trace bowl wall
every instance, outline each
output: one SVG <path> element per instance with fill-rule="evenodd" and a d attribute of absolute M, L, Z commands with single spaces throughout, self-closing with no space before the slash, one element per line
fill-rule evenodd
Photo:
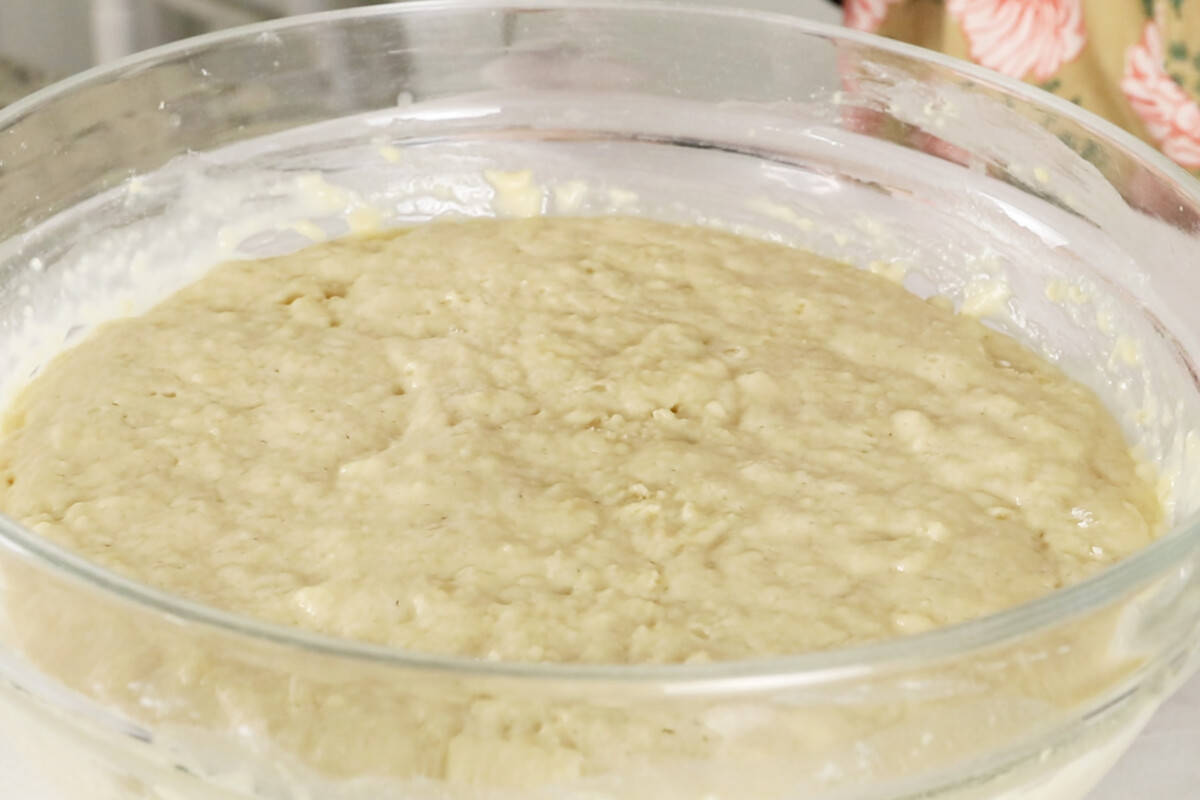
<path fill-rule="evenodd" d="M 143 309 L 221 260 L 286 252 L 324 238 L 454 215 L 631 214 L 717 226 L 801 246 L 893 277 L 921 295 L 938 293 L 1038 350 L 1102 394 L 1144 456 L 1171 481 L 1172 534 L 1118 568 L 1040 602 L 951 629 L 853 650 L 736 664 L 647 668 L 498 665 L 407 654 L 292 632 L 191 605 L 93 568 L 10 522 L 0 521 L 0 728 L 19 747 L 27 797 L 100 798 L 723 798 L 1082 797 L 1193 665 L 1200 637 L 1200 405 L 1194 368 L 1200 337 L 1191 308 L 1200 291 L 1196 251 L 1200 204 L 1192 180 L 1131 138 L 1069 105 L 966 66 L 884 41 L 770 15 L 617 4 L 503 5 L 417 4 L 292 20 L 168 47 L 35 95 L 0 116 L 0 390 L 18 389 L 49 356 L 102 320 Z"/>

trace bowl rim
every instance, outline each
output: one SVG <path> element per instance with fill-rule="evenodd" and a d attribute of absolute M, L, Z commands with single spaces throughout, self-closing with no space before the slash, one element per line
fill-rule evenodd
<path fill-rule="evenodd" d="M 455 677 L 524 679 L 586 683 L 647 684 L 671 694 L 757 691 L 818 685 L 963 655 L 978 649 L 1001 645 L 1109 605 L 1200 549 L 1200 514 L 1190 515 L 1154 542 L 1120 562 L 1080 582 L 1009 609 L 931 631 L 831 650 L 699 664 L 594 664 L 491 661 L 418 652 L 292 628 L 195 602 L 108 570 L 44 538 L 0 513 L 0 546 L 32 566 L 182 624 L 191 624 L 254 642 L 385 667 L 445 673 Z M 781 13 L 662 0 L 410 0 L 404 3 L 358 7 L 289 17 L 214 32 L 155 47 L 85 71 L 41 89 L 0 110 L 0 133 L 52 101 L 86 87 L 114 81 L 165 61 L 179 59 L 229 42 L 351 19 L 416 16 L 420 14 L 548 10 L 746 20 L 790 29 L 799 34 L 849 42 L 935 65 L 1069 118 L 1092 134 L 1124 150 L 1200 208 L 1200 183 L 1159 151 L 1114 124 L 1034 86 L 944 54 L 856 30 Z"/>

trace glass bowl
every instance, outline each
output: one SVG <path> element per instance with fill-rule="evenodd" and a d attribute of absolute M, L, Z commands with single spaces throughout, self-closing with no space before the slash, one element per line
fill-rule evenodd
<path fill-rule="evenodd" d="M 1195 181 L 1140 142 L 1069 104 L 966 64 L 881 39 L 770 14 L 646 4 L 562 1 L 513 4 L 421 2 L 297 18 L 181 42 L 71 79 L 0 111 L 0 383 L 7 394 L 34 375 L 40 362 L 104 318 L 137 311 L 222 259 L 284 252 L 327 237 L 453 215 L 632 214 L 718 226 L 793 244 L 895 277 L 920 295 L 937 293 L 1031 346 L 1101 393 L 1141 452 L 1171 484 L 1170 532 L 1152 547 L 1088 581 L 1015 609 L 946 629 L 849 649 L 743 662 L 677 666 L 580 666 L 482 662 L 404 652 L 297 632 L 199 606 L 94 567 L 9 520 L 0 520 L 0 733 L 12 770 L 2 780 L 22 798 L 288 799 L 627 798 L 1081 798 L 1195 665 L 1200 644 L 1200 393 L 1197 388 L 1200 198 Z"/>

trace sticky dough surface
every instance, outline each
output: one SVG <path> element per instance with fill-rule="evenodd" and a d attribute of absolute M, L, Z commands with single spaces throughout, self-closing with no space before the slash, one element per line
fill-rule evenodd
<path fill-rule="evenodd" d="M 441 222 L 382 237 L 342 240 L 275 259 L 225 264 L 141 317 L 112 321 L 48 365 L 9 409 L 0 448 L 0 508 L 45 535 L 119 572 L 203 602 L 281 623 L 429 652 L 497 659 L 570 662 L 688 662 L 831 648 L 953 623 L 1020 603 L 1082 578 L 1149 543 L 1160 527 L 1160 507 L 1111 418 L 1092 393 L 1010 340 L 881 278 L 786 247 L 708 230 L 625 218 Z"/>

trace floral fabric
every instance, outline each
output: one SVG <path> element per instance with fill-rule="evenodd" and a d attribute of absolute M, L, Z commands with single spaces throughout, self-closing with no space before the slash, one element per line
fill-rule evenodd
<path fill-rule="evenodd" d="M 844 0 L 845 21 L 848 26 L 897 38 L 970 60 L 1010 76 L 1038 85 L 1106 117 L 1157 146 L 1170 158 L 1200 176 L 1200 0 Z"/>

